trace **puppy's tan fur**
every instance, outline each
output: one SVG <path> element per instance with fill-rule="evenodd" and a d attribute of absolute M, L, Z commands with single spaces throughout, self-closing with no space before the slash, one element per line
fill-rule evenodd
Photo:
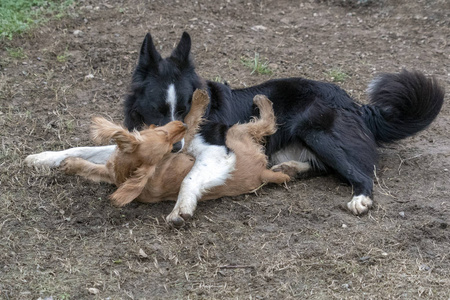
<path fill-rule="evenodd" d="M 64 161 L 62 168 L 67 174 L 76 174 L 97 181 L 113 183 L 120 188 L 109 197 L 116 206 L 122 206 L 134 200 L 151 203 L 166 200 L 176 200 L 182 181 L 194 164 L 195 159 L 187 153 L 171 153 L 172 145 L 185 137 L 185 149 L 196 134 L 209 101 L 207 93 L 199 90 L 194 93 L 191 110 L 185 119 L 188 128 L 178 120 L 161 127 L 152 126 L 139 132 L 130 132 L 121 126 L 112 123 L 102 118 L 94 118 L 91 132 L 93 140 L 97 142 L 104 142 L 114 139 L 118 146 L 116 151 L 105 165 L 98 165 L 79 158 L 69 158 Z M 224 185 L 216 187 L 204 194 L 201 200 L 216 199 L 225 196 L 234 196 L 250 192 L 265 183 L 275 183 L 280 184 L 290 180 L 289 176 L 280 172 L 274 172 L 267 169 L 267 158 L 264 153 L 261 143 L 263 137 L 272 134 L 276 131 L 275 118 L 272 107 L 272 103 L 264 96 L 259 95 L 254 98 L 255 104 L 260 108 L 261 119 L 255 119 L 248 123 L 234 125 L 228 131 L 226 138 L 226 144 L 236 155 L 236 166 L 230 177 Z"/>

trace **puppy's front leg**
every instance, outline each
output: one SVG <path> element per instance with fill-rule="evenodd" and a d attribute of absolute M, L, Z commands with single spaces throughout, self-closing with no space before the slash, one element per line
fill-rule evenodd
<path fill-rule="evenodd" d="M 205 192 L 216 186 L 223 185 L 230 176 L 235 167 L 236 159 L 235 153 L 230 151 L 224 146 L 210 145 L 205 143 L 200 135 L 196 135 L 190 146 L 191 152 L 196 158 L 195 163 L 191 170 L 184 179 L 181 186 L 177 201 L 173 210 L 167 217 L 167 222 L 176 227 L 180 227 L 184 225 L 185 221 L 192 217 L 197 205 L 197 201 L 201 199 Z"/>

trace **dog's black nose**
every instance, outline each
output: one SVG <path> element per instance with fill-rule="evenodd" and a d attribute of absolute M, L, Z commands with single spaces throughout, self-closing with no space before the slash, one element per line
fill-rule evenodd
<path fill-rule="evenodd" d="M 177 141 L 174 145 L 173 143 L 173 147 L 172 152 L 177 152 L 181 150 L 183 145 L 181 141 L 178 142 Z"/>

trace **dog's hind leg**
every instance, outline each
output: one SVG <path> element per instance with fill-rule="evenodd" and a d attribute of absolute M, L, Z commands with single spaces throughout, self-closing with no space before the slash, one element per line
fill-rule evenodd
<path fill-rule="evenodd" d="M 106 165 L 102 164 L 96 164 L 77 157 L 69 157 L 62 162 L 60 167 L 63 172 L 70 175 L 76 175 L 81 176 L 96 182 L 105 182 L 113 184 L 115 183 L 114 175 L 109 170 Z"/>
<path fill-rule="evenodd" d="M 298 115 L 296 127 L 292 127 L 297 133 L 297 138 L 306 145 L 308 149 L 317 159 L 322 164 L 327 168 L 335 170 L 351 184 L 353 188 L 354 196 L 347 206 L 350 211 L 357 215 L 365 213 L 372 205 L 373 173 L 377 158 L 376 145 L 373 135 L 367 128 L 357 111 L 350 108 L 346 109 L 334 108 L 327 105 L 321 101 L 317 100 Z M 334 102 L 345 101 L 338 98 Z"/>
<path fill-rule="evenodd" d="M 347 207 L 354 215 L 359 215 L 367 212 L 372 205 L 373 201 L 371 200 L 373 185 L 372 173 L 375 165 L 375 155 L 371 155 L 372 149 L 359 145 L 359 148 L 354 145 L 345 145 L 340 143 L 342 142 L 328 137 L 320 137 L 327 134 L 323 133 L 315 135 L 314 141 L 309 141 L 309 146 L 316 152 L 318 157 L 328 166 L 336 171 L 341 175 L 352 185 L 354 196 L 351 201 L 347 203 Z"/>
<path fill-rule="evenodd" d="M 323 131 L 310 131 L 302 136 L 303 140 L 324 164 L 338 172 L 342 176 L 352 185 L 354 196 L 351 201 L 347 203 L 347 207 L 353 214 L 358 215 L 366 213 L 373 203 L 372 198 L 373 181 L 372 176 L 376 162 L 376 148 L 375 144 L 368 133 L 364 132 L 364 128 L 355 126 L 353 129 L 350 125 L 345 131 L 340 119 L 331 132 Z"/>
<path fill-rule="evenodd" d="M 61 162 L 65 159 L 69 157 L 77 157 L 82 158 L 93 163 L 100 164 L 105 164 L 113 152 L 115 151 L 116 147 L 115 145 L 111 145 L 107 146 L 87 147 L 80 147 L 72 148 L 61 151 L 48 151 L 30 155 L 26 157 L 25 162 L 28 166 L 43 167 L 47 167 L 54 168 L 60 166 Z"/>

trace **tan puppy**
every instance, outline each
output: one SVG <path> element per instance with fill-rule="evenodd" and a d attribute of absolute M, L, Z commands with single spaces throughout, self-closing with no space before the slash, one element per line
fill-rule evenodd
<path fill-rule="evenodd" d="M 198 90 L 194 92 L 191 110 L 185 119 L 186 125 L 179 121 L 173 121 L 162 127 L 151 126 L 139 132 L 131 132 L 102 118 L 94 118 L 92 128 L 92 137 L 94 141 L 103 142 L 113 139 L 117 144 L 117 150 L 105 165 L 94 164 L 80 158 L 67 158 L 62 165 L 62 169 L 68 174 L 76 174 L 97 181 L 109 182 L 119 186 L 118 190 L 111 195 L 111 199 L 114 205 L 122 206 L 136 199 L 142 202 L 152 203 L 167 200 L 176 200 L 182 181 L 192 168 L 195 160 L 192 156 L 185 153 L 171 153 L 172 145 L 185 137 L 185 150 L 198 130 L 203 115 L 209 102 L 208 96 L 206 92 Z M 226 134 L 226 146 L 236 154 L 236 164 L 231 176 L 223 185 L 217 186 L 208 191 L 202 196 L 201 200 L 216 199 L 225 196 L 234 196 L 251 192 L 265 183 L 275 183 L 280 184 L 290 180 L 289 176 L 280 172 L 274 172 L 267 169 L 267 158 L 264 153 L 261 143 L 265 136 L 272 134 L 276 131 L 275 119 L 271 102 L 264 96 L 256 95 L 253 102 L 259 107 L 261 117 L 245 124 L 238 124 L 231 127 Z M 167 220 L 175 226 L 181 226 L 189 216 L 181 216 L 175 215 Z"/>

